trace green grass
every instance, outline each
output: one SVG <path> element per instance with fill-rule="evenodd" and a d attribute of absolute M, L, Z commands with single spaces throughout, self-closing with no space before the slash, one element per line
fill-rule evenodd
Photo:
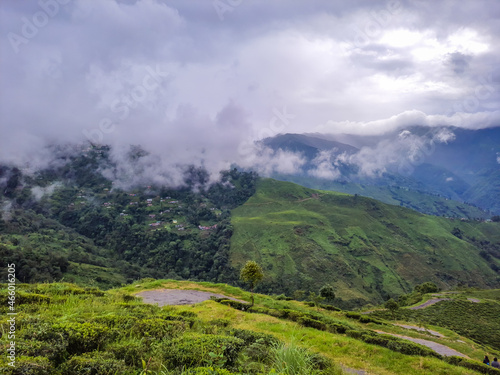
<path fill-rule="evenodd" d="M 280 176 L 275 177 L 280 180 L 293 182 L 309 188 L 323 190 L 342 192 L 350 194 L 356 194 L 375 199 L 388 204 L 410 208 L 426 214 L 449 217 L 484 218 L 490 218 L 491 214 L 479 208 L 469 204 L 426 193 L 397 186 L 378 186 L 352 183 L 339 182 L 300 176 Z M 489 205 L 485 202 L 485 206 Z"/>
<path fill-rule="evenodd" d="M 297 288 L 316 292 L 325 282 L 333 285 L 339 298 L 336 303 L 345 308 L 351 308 L 367 303 L 380 303 L 384 298 L 410 292 L 414 285 L 427 281 L 433 281 L 445 290 L 463 282 L 469 286 L 488 287 L 499 285 L 498 275 L 491 268 L 489 263 L 479 255 L 481 249 L 471 242 L 469 238 L 494 242 L 499 238 L 491 233 L 496 228 L 500 233 L 500 223 L 465 222 L 421 214 L 412 210 L 381 203 L 368 198 L 351 196 L 346 194 L 313 190 L 290 183 L 263 178 L 258 184 L 256 193 L 243 205 L 232 210 L 233 235 L 231 239 L 231 263 L 237 270 L 249 259 L 256 260 L 263 268 L 267 276 L 260 289 L 265 292 L 284 291 L 290 296 Z M 456 226 L 463 232 L 462 240 L 451 233 Z M 495 264 L 500 265 L 499 259 L 492 259 Z"/>
<path fill-rule="evenodd" d="M 132 285 L 104 292 L 96 288 L 84 288 L 68 283 L 18 284 L 18 297 L 21 293 L 25 296 L 18 301 L 16 323 L 17 368 L 29 374 L 80 374 L 90 370 L 97 374 L 139 374 L 146 365 L 150 375 L 188 374 L 188 368 L 203 367 L 213 368 L 221 374 L 341 374 L 340 366 L 365 370 L 375 374 L 470 374 L 475 372 L 449 364 L 437 358 L 402 354 L 340 334 L 336 334 L 305 327 L 295 322 L 267 315 L 240 311 L 211 300 L 195 305 L 157 307 L 143 304 L 132 296 L 133 292 L 150 289 L 171 288 L 207 290 L 240 298 L 247 298 L 249 293 L 225 284 L 182 282 L 170 280 L 142 280 Z M 332 319 L 365 331 L 367 326 L 344 316 L 343 312 L 331 312 L 308 307 L 298 301 L 278 301 L 269 296 L 257 294 L 256 303 L 259 308 L 288 309 L 313 314 L 322 319 Z M 4 283 L 0 290 L 2 313 L 6 308 Z M 0 323 L 3 330 L 7 329 L 7 318 L 5 314 Z M 6 356 L 1 356 L 0 367 L 6 369 Z M 196 374 L 210 374 L 209 370 L 198 368 Z M 6 349 L 6 342 L 2 341 L 2 349 Z M 8 370 L 1 373 L 14 374 Z"/>

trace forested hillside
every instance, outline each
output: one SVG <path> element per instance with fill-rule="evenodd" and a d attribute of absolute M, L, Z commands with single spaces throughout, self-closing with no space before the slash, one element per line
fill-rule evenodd
<path fill-rule="evenodd" d="M 233 211 L 234 234 L 231 240 L 231 264 L 236 268 L 249 258 L 260 262 L 269 276 L 260 289 L 267 292 L 282 290 L 290 295 L 298 289 L 315 290 L 327 283 L 332 284 L 340 298 L 336 303 L 347 308 L 370 302 L 378 303 L 392 296 L 410 291 L 417 284 L 431 280 L 444 289 L 459 285 L 483 287 L 498 287 L 500 282 L 500 223 L 463 220 L 424 215 L 412 210 L 385 204 L 372 199 L 340 193 L 308 189 L 295 184 L 268 179 L 263 179 L 258 182 L 257 192 L 244 204 Z"/>

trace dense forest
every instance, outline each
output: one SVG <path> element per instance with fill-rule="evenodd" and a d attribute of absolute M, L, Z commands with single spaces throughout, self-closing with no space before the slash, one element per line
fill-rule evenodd
<path fill-rule="evenodd" d="M 255 191 L 257 174 L 234 169 L 221 172 L 218 182 L 209 184 L 209 174 L 202 168 L 191 166 L 184 169 L 184 184 L 176 188 L 155 185 L 131 186 L 127 191 L 116 187 L 100 173 L 103 167 L 113 168 L 109 146 L 92 146 L 84 152 L 60 156 L 59 167 L 44 169 L 28 176 L 16 167 L 0 166 L 1 203 L 5 209 L 0 224 L 0 252 L 2 259 L 9 259 L 19 265 L 19 279 L 24 282 L 60 280 L 68 271 L 75 270 L 83 264 L 112 269 L 128 282 L 144 277 L 236 282 L 238 274 L 228 265 L 231 233 L 230 210 L 245 202 Z M 119 278 L 110 279 L 99 275 L 96 281 L 101 287 L 108 287 L 118 283 Z M 136 151 L 132 157 L 137 158 L 142 156 Z"/>

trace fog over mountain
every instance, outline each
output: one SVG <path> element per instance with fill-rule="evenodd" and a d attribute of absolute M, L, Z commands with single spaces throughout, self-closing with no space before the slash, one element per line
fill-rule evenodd
<path fill-rule="evenodd" d="M 216 176 L 218 171 L 233 164 L 254 168 L 263 174 L 293 173 L 307 162 L 302 154 L 255 145 L 253 141 L 283 133 L 304 133 L 378 135 L 416 125 L 481 129 L 500 125 L 500 78 L 497 67 L 500 62 L 500 3 L 486 0 L 450 1 L 399 0 L 377 1 L 291 1 L 113 0 L 107 1 L 55 0 L 25 1 L 5 0 L 0 3 L 0 27 L 2 38 L 0 53 L 0 162 L 34 169 L 53 163 L 54 153 L 46 146 L 76 144 L 89 141 L 113 146 L 113 159 L 122 167 L 112 172 L 115 180 L 137 179 L 145 176 L 158 182 L 177 184 L 181 179 L 181 166 L 188 164 L 203 166 Z M 349 156 L 368 176 L 422 141 L 418 135 L 402 133 L 400 143 L 381 139 L 379 144 Z M 330 155 L 325 152 L 317 158 L 317 177 L 334 178 L 338 175 L 330 166 Z M 131 145 L 139 145 L 149 153 L 132 166 L 127 158 Z M 453 134 L 436 132 L 436 143 L 453 142 Z"/>

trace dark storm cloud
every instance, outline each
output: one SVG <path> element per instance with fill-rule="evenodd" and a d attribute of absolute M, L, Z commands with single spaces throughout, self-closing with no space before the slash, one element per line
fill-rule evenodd
<path fill-rule="evenodd" d="M 115 145 L 117 161 L 123 159 L 130 144 L 140 144 L 149 150 L 162 170 L 173 171 L 181 163 L 196 163 L 215 171 L 234 162 L 247 166 L 256 165 L 262 170 L 292 170 L 304 163 L 299 155 L 273 154 L 268 150 L 247 148 L 253 140 L 281 132 L 315 131 L 378 134 L 394 128 L 417 124 L 479 127 L 499 125 L 499 78 L 496 72 L 499 61 L 499 2 L 485 0 L 455 1 L 410 1 L 252 0 L 173 1 L 164 0 L 104 1 L 58 0 L 25 1 L 5 0 L 0 3 L 0 56 L 0 118 L 1 124 L 0 161 L 41 165 L 48 159 L 44 146 L 48 144 L 89 140 Z M 291 117 L 276 116 L 285 106 Z"/>

